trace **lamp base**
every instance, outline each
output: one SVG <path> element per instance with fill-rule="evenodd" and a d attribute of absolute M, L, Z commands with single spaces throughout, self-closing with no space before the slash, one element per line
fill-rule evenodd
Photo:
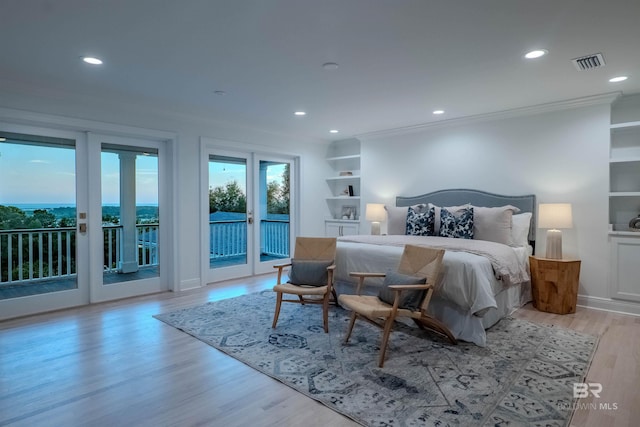
<path fill-rule="evenodd" d="M 380 235 L 380 222 L 372 222 L 371 225 L 371 235 Z"/>
<path fill-rule="evenodd" d="M 546 249 L 546 258 L 551 259 L 562 259 L 562 231 L 554 229 L 547 230 Z"/>

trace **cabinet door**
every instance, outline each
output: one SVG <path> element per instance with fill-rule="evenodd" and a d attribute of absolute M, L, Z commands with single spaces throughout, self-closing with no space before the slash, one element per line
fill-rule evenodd
<path fill-rule="evenodd" d="M 325 224 L 325 237 L 337 237 L 349 235 L 355 235 L 359 234 L 359 223 L 354 223 L 336 222 L 327 221 Z"/>
<path fill-rule="evenodd" d="M 325 223 L 325 236 L 328 237 L 337 237 L 341 236 L 342 229 L 342 225 L 339 223 L 332 223 L 329 222 Z"/>
<path fill-rule="evenodd" d="M 359 225 L 354 223 L 350 224 L 343 224 L 342 227 L 342 234 L 340 234 L 344 236 L 349 235 L 355 235 L 359 234 Z"/>
<path fill-rule="evenodd" d="M 611 239 L 611 297 L 613 298 L 634 301 L 640 301 L 640 262 L 640 238 L 623 236 L 613 236 Z"/>

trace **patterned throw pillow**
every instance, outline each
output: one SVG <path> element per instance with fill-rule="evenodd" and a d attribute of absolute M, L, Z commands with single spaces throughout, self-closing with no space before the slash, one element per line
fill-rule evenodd
<path fill-rule="evenodd" d="M 435 210 L 432 208 L 427 211 L 419 213 L 415 211 L 412 207 L 409 207 L 407 212 L 406 229 L 406 235 L 429 236 L 434 236 Z"/>
<path fill-rule="evenodd" d="M 442 208 L 440 212 L 440 223 L 439 236 L 446 237 L 469 239 L 473 239 L 473 207 L 468 207 L 463 209 L 461 214 L 457 217 L 446 209 Z"/>

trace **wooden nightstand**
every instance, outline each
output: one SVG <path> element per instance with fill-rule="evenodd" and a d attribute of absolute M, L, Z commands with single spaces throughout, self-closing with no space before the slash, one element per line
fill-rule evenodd
<path fill-rule="evenodd" d="M 531 256 L 529 257 L 531 276 L 533 303 L 534 307 L 541 311 L 559 314 L 575 313 L 576 309 L 581 260 L 551 259 Z"/>

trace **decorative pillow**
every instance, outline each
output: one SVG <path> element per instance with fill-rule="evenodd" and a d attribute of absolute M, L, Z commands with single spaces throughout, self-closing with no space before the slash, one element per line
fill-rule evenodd
<path fill-rule="evenodd" d="M 435 212 L 434 235 L 439 235 L 440 226 L 441 210 L 443 208 L 454 214 L 455 216 L 459 216 L 463 210 L 471 206 L 470 204 L 461 205 L 457 206 L 451 206 L 443 207 L 437 206 L 431 203 L 428 203 L 428 207 L 429 209 L 433 208 Z"/>
<path fill-rule="evenodd" d="M 408 212 L 408 207 L 398 207 L 388 206 L 384 205 L 387 212 L 387 235 L 403 235 L 406 233 L 406 229 Z M 421 213 L 427 209 L 427 204 L 418 204 L 411 206 L 416 213 Z"/>
<path fill-rule="evenodd" d="M 519 212 L 519 208 L 509 205 L 498 207 L 483 207 L 473 206 L 474 212 L 473 211 L 474 233 L 473 238 L 479 240 L 485 240 L 509 245 L 512 240 L 511 236 L 512 218 L 513 214 Z"/>
<path fill-rule="evenodd" d="M 408 207 L 401 207 L 385 206 L 385 210 L 387 211 L 387 235 L 401 235 L 405 234 L 406 230 L 406 224 L 408 211 Z"/>
<path fill-rule="evenodd" d="M 527 246 L 529 243 L 528 239 L 530 226 L 531 222 L 532 214 L 531 212 L 525 212 L 525 213 L 514 215 L 512 217 L 511 240 L 510 245 L 517 247 Z"/>
<path fill-rule="evenodd" d="M 388 304 L 393 305 L 395 297 L 395 292 L 389 289 L 388 286 L 393 285 L 405 285 L 426 284 L 426 278 L 407 275 L 402 274 L 389 270 L 386 274 L 383 284 L 383 288 L 379 291 L 378 298 Z M 400 295 L 399 307 L 414 310 L 418 308 L 424 297 L 425 290 L 412 290 L 414 291 L 403 290 Z"/>
<path fill-rule="evenodd" d="M 427 211 L 419 213 L 415 211 L 413 207 L 409 207 L 408 210 L 406 222 L 406 235 L 429 236 L 434 236 L 435 210 L 432 208 Z"/>
<path fill-rule="evenodd" d="M 471 239 L 474 237 L 473 232 L 474 218 L 473 207 L 468 207 L 463 210 L 461 214 L 457 217 L 445 208 L 441 208 L 440 213 L 440 225 L 439 236 L 444 237 Z"/>
<path fill-rule="evenodd" d="M 331 266 L 333 264 L 333 260 L 304 260 L 292 259 L 291 261 L 292 265 L 290 270 L 288 283 L 297 285 L 322 286 L 327 285 L 328 277 L 327 267 Z"/>

